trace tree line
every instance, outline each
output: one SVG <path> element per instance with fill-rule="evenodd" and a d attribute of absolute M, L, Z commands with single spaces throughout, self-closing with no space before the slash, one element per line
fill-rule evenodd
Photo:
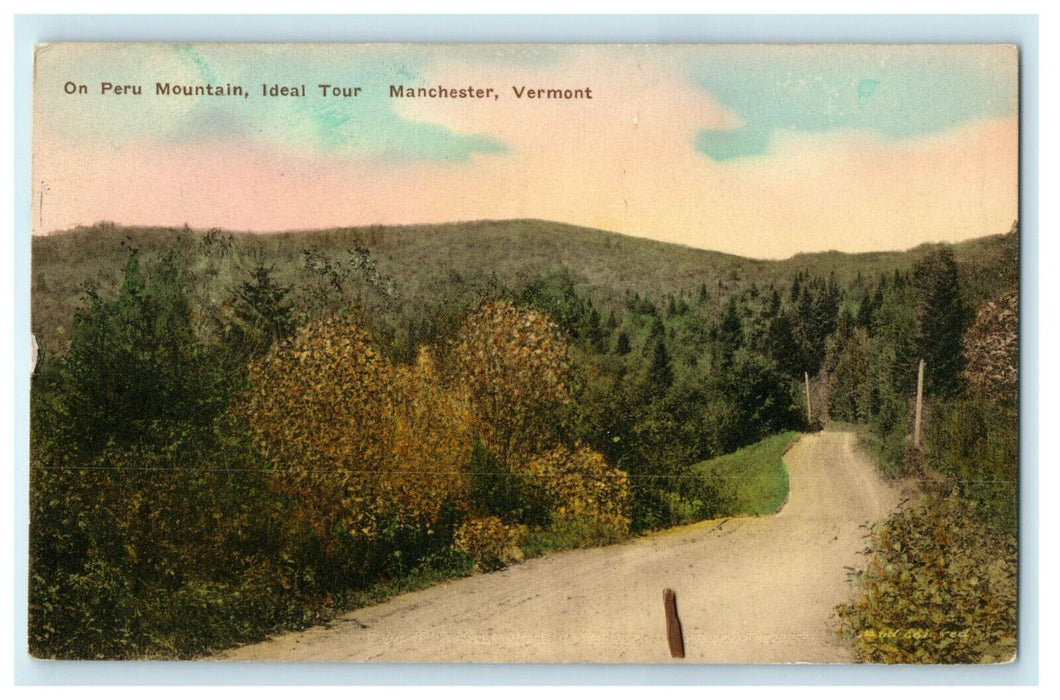
<path fill-rule="evenodd" d="M 801 379 L 808 373 L 831 418 L 868 424 L 886 464 L 905 465 L 908 402 L 916 359 L 928 357 L 931 394 L 942 415 L 968 416 L 963 338 L 972 317 L 961 294 L 952 255 L 943 247 L 913 269 L 839 284 L 835 276 L 805 271 L 783 285 L 707 278 L 696 288 L 654 299 L 630 289 L 618 303 L 599 307 L 574 271 L 559 267 L 518 286 L 488 274 L 474 280 L 458 280 L 430 306 L 405 305 L 400 287 L 382 272 L 368 247 L 358 242 L 342 255 L 306 248 L 298 285 L 280 285 L 265 258 L 235 260 L 223 235 L 210 233 L 147 264 L 136 250 L 129 251 L 118 290 L 108 295 L 87 287 L 64 350 L 43 354 L 32 382 L 30 648 L 38 656 L 76 658 L 189 657 L 286 627 L 309 624 L 390 585 L 501 565 L 548 549 L 613 542 L 633 533 L 726 514 L 730 498 L 726 483 L 697 474 L 690 465 L 788 429 L 808 429 Z M 221 265 L 235 270 L 235 282 L 203 292 L 202 278 Z M 1004 494 L 996 494 L 990 513 L 1004 505 Z"/>

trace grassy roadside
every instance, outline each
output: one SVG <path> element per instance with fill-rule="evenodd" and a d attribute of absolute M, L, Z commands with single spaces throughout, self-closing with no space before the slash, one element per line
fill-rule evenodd
<path fill-rule="evenodd" d="M 789 483 L 788 474 L 781 457 L 798 433 L 788 431 L 768 438 L 732 453 L 698 463 L 691 468 L 707 479 L 721 480 L 730 496 L 727 515 L 765 515 L 777 511 L 787 498 Z"/>

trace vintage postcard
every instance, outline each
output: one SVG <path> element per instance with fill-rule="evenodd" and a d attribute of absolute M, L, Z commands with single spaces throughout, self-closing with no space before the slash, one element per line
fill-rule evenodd
<path fill-rule="evenodd" d="M 1019 151 L 1018 49 L 1002 45 L 423 45 L 58 43 L 36 47 L 33 89 L 32 337 L 28 649 L 38 659 L 192 659 L 205 661 L 993 664 L 1017 658 Z"/>

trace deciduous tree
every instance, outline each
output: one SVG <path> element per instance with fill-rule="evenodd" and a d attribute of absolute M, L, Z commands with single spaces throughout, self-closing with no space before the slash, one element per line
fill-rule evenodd
<path fill-rule="evenodd" d="M 568 347 L 556 324 L 537 311 L 521 309 L 506 301 L 486 302 L 465 321 L 448 353 L 448 370 L 451 385 L 465 388 L 469 393 L 473 427 L 486 445 L 504 465 L 511 467 L 553 446 L 562 440 L 568 431 L 570 401 Z"/>

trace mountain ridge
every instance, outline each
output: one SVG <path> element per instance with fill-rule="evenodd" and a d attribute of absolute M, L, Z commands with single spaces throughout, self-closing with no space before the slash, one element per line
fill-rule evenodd
<path fill-rule="evenodd" d="M 314 251 L 328 259 L 344 260 L 358 244 L 368 251 L 379 274 L 393 281 L 403 303 L 422 306 L 452 296 L 472 285 L 497 283 L 516 290 L 551 272 L 563 271 L 602 308 L 618 308 L 630 293 L 657 300 L 695 294 L 703 286 L 708 294 L 722 297 L 753 286 L 759 290 L 774 284 L 783 291 L 797 275 L 835 276 L 839 282 L 911 268 L 926 252 L 943 246 L 952 248 L 973 302 L 989 297 L 998 286 L 1011 286 L 1019 275 L 1005 264 L 1018 240 L 1015 233 L 997 234 L 954 244 L 922 244 L 910 250 L 851 253 L 832 251 L 805 253 L 781 260 L 759 259 L 533 218 L 400 226 L 375 226 L 261 233 L 164 227 L 127 227 L 104 223 L 32 238 L 32 300 L 34 333 L 50 335 L 49 327 L 66 326 L 84 299 L 85 285 L 103 292 L 116 290 L 125 261 L 134 249 L 147 261 L 171 249 L 183 251 L 202 285 L 203 298 L 219 303 L 259 262 L 271 268 L 280 285 L 299 285 L 307 274 L 305 251 Z"/>

